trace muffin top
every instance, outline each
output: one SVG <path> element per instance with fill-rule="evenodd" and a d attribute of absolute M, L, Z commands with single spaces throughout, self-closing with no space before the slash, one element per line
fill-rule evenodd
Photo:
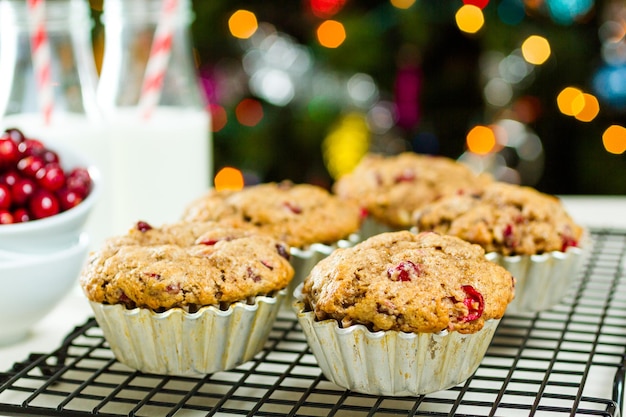
<path fill-rule="evenodd" d="M 378 222 L 398 229 L 412 227 L 412 213 L 423 205 L 444 195 L 465 190 L 470 192 L 493 180 L 489 175 L 477 175 L 465 165 L 452 159 L 441 156 L 422 155 L 411 152 L 406 152 L 393 156 L 385 156 L 377 154 L 368 154 L 359 163 L 353 171 L 339 178 L 333 186 L 333 192 L 341 198 L 356 201 Z"/>
<path fill-rule="evenodd" d="M 288 260 L 288 246 L 274 238 L 251 228 L 236 227 L 214 222 L 192 223 L 182 222 L 154 228 L 143 222 L 139 223 L 125 235 L 106 240 L 100 249 L 90 254 L 88 261 L 81 272 L 80 283 L 88 299 L 95 302 L 110 304 L 123 304 L 128 308 L 140 307 L 160 311 L 178 307 L 193 311 L 200 307 L 210 305 L 225 307 L 234 302 L 245 301 L 258 295 L 269 295 L 286 287 L 295 273 Z"/>
<path fill-rule="evenodd" d="M 530 187 L 498 182 L 494 182 L 477 193 L 449 196 L 427 205 L 415 214 L 415 224 L 420 231 L 435 231 L 439 233 L 453 235 L 481 246 L 488 252 L 496 252 L 506 256 L 511 255 L 530 255 L 553 251 L 563 251 L 570 246 L 577 246 L 584 230 L 573 221 L 558 198 L 538 191 Z"/>
<path fill-rule="evenodd" d="M 227 220 L 252 225 L 264 232 L 272 235 L 293 247 L 304 248 L 314 243 L 332 244 L 348 237 L 359 230 L 361 222 L 361 211 L 357 204 L 341 200 L 323 188 L 312 184 L 294 184 L 288 181 L 277 183 L 265 183 L 246 187 L 238 191 L 224 190 L 220 191 L 212 190 L 205 195 L 194 201 L 184 210 L 183 221 L 210 221 Z"/>
<path fill-rule="evenodd" d="M 508 303 L 514 298 L 514 279 L 509 272 L 502 267 L 487 260 L 481 247 L 464 241 L 458 238 L 429 232 L 416 234 L 406 230 L 376 235 L 350 248 L 338 249 L 317 264 L 305 280 L 302 290 L 303 303 L 313 311 L 318 320 L 335 319 L 345 327 L 354 324 L 362 324 L 374 331 L 383 330 L 393 330 L 412 333 L 436 333 L 444 330 L 473 333 L 481 329 L 486 320 L 502 318 Z"/>

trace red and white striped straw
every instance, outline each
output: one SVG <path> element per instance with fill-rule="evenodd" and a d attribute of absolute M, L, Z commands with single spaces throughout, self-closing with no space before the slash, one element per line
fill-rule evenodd
<path fill-rule="evenodd" d="M 30 36 L 32 57 L 38 96 L 39 106 L 46 124 L 50 123 L 54 105 L 53 101 L 53 92 L 51 80 L 51 55 L 49 42 L 45 24 L 45 0 L 27 0 L 27 4 L 31 28 Z"/>
<path fill-rule="evenodd" d="M 146 119 L 150 118 L 154 109 L 158 104 L 162 91 L 164 78 L 171 54 L 173 34 L 175 15 L 179 6 L 179 0 L 163 0 L 161 12 L 152 43 L 151 49 L 146 69 L 144 76 L 139 105 L 142 116 Z"/>

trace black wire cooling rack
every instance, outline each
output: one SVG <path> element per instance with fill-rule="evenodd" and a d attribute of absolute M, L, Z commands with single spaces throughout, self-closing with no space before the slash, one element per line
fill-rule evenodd
<path fill-rule="evenodd" d="M 341 389 L 324 378 L 307 346 L 298 324 L 288 311 L 281 312 L 265 348 L 255 359 L 233 370 L 199 377 L 173 377 L 135 372 L 116 361 L 95 321 L 91 319 L 71 333 L 57 350 L 48 354 L 34 354 L 0 375 L 0 416 L 168 416 L 184 417 L 207 416 L 451 416 L 543 416 L 582 415 L 619 416 L 624 396 L 624 377 L 626 362 L 626 230 L 592 230 L 593 250 L 576 282 L 561 304 L 549 311 L 536 314 L 505 316 L 479 369 L 464 383 L 445 391 L 418 397 L 382 397 L 363 395 Z"/>

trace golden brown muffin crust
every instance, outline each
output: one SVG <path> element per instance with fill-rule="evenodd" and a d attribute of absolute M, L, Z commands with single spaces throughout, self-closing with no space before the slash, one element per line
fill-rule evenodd
<path fill-rule="evenodd" d="M 333 192 L 341 198 L 358 202 L 377 222 L 396 228 L 408 228 L 412 226 L 412 213 L 424 205 L 439 198 L 444 195 L 457 193 L 462 190 L 470 192 L 493 180 L 487 175 L 476 176 L 466 165 L 446 157 L 416 154 L 412 152 L 405 152 L 397 155 L 387 156 L 376 154 L 369 154 L 364 157 L 353 171 L 339 178 L 333 186 Z"/>
<path fill-rule="evenodd" d="M 288 247 L 283 243 L 269 236 L 250 230 L 212 222 L 195 223 L 182 222 L 157 228 L 141 223 L 126 235 L 107 239 L 100 250 L 90 253 L 88 261 L 81 274 L 80 283 L 87 297 L 92 301 L 108 304 L 125 304 L 128 308 L 141 307 L 158 311 L 178 307 L 193 309 L 209 305 L 225 305 L 259 295 L 267 295 L 286 287 L 295 273 L 288 260 Z"/>
<path fill-rule="evenodd" d="M 302 291 L 304 301 L 314 312 L 318 320 L 334 319 L 346 326 L 353 324 L 363 324 L 374 330 L 392 330 L 417 333 L 427 332 L 436 333 L 446 329 L 463 333 L 474 333 L 482 328 L 486 320 L 501 318 L 514 295 L 514 279 L 508 271 L 485 258 L 482 248 L 454 237 L 430 233 L 415 234 L 407 231 L 380 234 L 372 237 L 351 248 L 337 249 L 328 257 L 318 263 L 306 279 Z"/>
<path fill-rule="evenodd" d="M 294 184 L 288 181 L 278 183 L 267 183 L 246 187 L 239 191 L 220 191 L 212 190 L 192 203 L 186 208 L 182 218 L 187 221 L 214 221 L 229 220 L 252 225 L 264 232 L 270 234 L 294 247 L 303 248 L 315 243 L 332 244 L 348 237 L 359 230 L 361 222 L 361 212 L 357 204 L 341 200 L 321 187 L 310 184 Z"/>
<path fill-rule="evenodd" d="M 499 182 L 494 182 L 478 193 L 450 196 L 425 206 L 415 214 L 415 226 L 422 231 L 435 231 L 439 233 L 453 235 L 481 246 L 488 252 L 495 252 L 505 255 L 529 255 L 555 251 L 562 251 L 571 246 L 577 246 L 583 232 L 582 228 L 573 221 L 557 197 L 537 191 L 534 188 Z"/>

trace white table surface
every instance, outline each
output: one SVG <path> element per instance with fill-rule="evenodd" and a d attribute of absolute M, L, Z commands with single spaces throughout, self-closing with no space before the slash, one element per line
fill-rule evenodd
<path fill-rule="evenodd" d="M 75 326 L 83 324 L 92 314 L 89 306 L 85 298 L 77 286 L 52 312 L 35 326 L 28 338 L 13 345 L 0 347 L 0 371 L 9 370 L 13 363 L 27 359 L 28 355 L 33 352 L 44 353 L 49 353 L 59 346 L 62 340 Z M 581 224 L 591 227 L 605 227 L 626 229 L 626 196 L 561 196 L 567 209 L 574 219 Z"/>

